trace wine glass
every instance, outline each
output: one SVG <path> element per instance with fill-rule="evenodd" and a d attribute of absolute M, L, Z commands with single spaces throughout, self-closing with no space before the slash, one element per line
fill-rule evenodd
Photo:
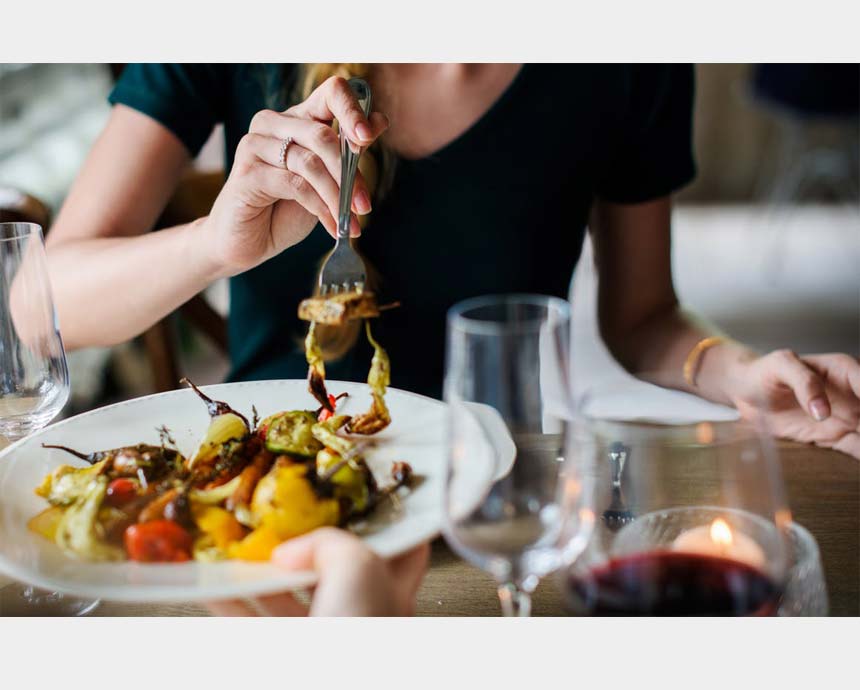
<path fill-rule="evenodd" d="M 566 467 L 563 456 L 566 420 L 570 416 L 569 379 L 570 308 L 565 300 L 537 295 L 503 295 L 471 299 L 454 306 L 448 313 L 444 398 L 448 405 L 448 470 L 446 479 L 444 536 L 455 552 L 495 577 L 504 615 L 528 616 L 530 612 L 530 596 L 542 577 L 571 561 L 585 545 L 595 517 L 583 500 L 589 495 L 575 469 Z"/>
<path fill-rule="evenodd" d="M 31 223 L 0 223 L 0 448 L 26 436 L 48 424 L 60 411 L 69 397 L 70 385 L 65 355 L 52 300 L 41 227 Z M 82 615 L 92 610 L 99 601 L 78 599 L 17 584 L 10 584 L 0 588 L 0 615 Z"/>
<path fill-rule="evenodd" d="M 563 588 L 573 614 L 670 616 L 777 615 L 786 586 L 790 560 L 789 531 L 791 522 L 773 442 L 757 425 L 741 422 L 705 422 L 675 426 L 579 418 L 569 433 L 568 461 L 591 479 L 597 524 L 588 547 L 564 575 Z"/>
<path fill-rule="evenodd" d="M 789 540 L 791 547 L 791 560 L 785 588 L 778 612 L 779 616 L 827 616 L 829 609 L 829 599 L 818 545 L 813 536 L 800 524 L 792 523 L 789 528 Z"/>

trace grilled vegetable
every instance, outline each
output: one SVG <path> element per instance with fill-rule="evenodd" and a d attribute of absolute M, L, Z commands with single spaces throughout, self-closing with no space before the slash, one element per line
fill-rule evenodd
<path fill-rule="evenodd" d="M 268 450 L 264 448 L 257 453 L 249 465 L 244 468 L 239 476 L 239 482 L 234 491 L 226 501 L 226 509 L 231 510 L 240 505 L 249 505 L 255 488 L 260 478 L 268 472 L 274 461 L 274 455 Z"/>
<path fill-rule="evenodd" d="M 339 524 L 339 507 L 337 499 L 321 497 L 307 477 L 308 467 L 302 464 L 286 466 L 282 464 L 276 466 L 258 482 L 251 503 L 251 511 L 260 526 L 239 542 L 230 546 L 229 553 L 231 557 L 253 560 L 267 560 L 274 546 L 285 540 L 308 532 L 318 527 Z"/>
<path fill-rule="evenodd" d="M 342 325 L 349 320 L 380 316 L 374 293 L 364 291 L 334 294 L 327 296 L 317 296 L 303 300 L 299 305 L 298 314 L 300 319 L 327 325 Z"/>
<path fill-rule="evenodd" d="M 337 434 L 337 430 L 345 426 L 349 423 L 351 418 L 346 415 L 336 415 L 324 421 L 316 423 L 312 428 L 313 436 L 323 445 L 342 455 L 349 455 L 355 448 L 356 444 L 349 439 Z"/>
<path fill-rule="evenodd" d="M 373 400 L 370 410 L 365 414 L 354 417 L 348 425 L 348 431 L 355 434 L 370 435 L 378 432 L 390 424 L 391 420 L 384 398 L 387 388 L 390 384 L 390 362 L 386 351 L 376 342 L 372 336 L 369 322 L 366 322 L 366 334 L 369 342 L 374 348 L 374 353 L 367 381 L 370 387 Z"/>
<path fill-rule="evenodd" d="M 104 471 L 116 476 L 139 477 L 142 471 L 148 482 L 176 469 L 184 463 L 184 459 L 178 451 L 166 447 L 146 444 L 141 444 L 85 454 L 65 446 L 46 444 L 42 444 L 43 448 L 62 450 L 84 460 L 92 465 L 104 463 Z"/>
<path fill-rule="evenodd" d="M 309 366 L 308 377 L 308 389 L 312 396 L 320 403 L 322 407 L 330 413 L 334 413 L 334 408 L 331 403 L 325 385 L 325 367 L 321 349 L 316 341 L 315 332 L 316 324 L 311 322 L 305 341 L 306 360 Z"/>
<path fill-rule="evenodd" d="M 188 469 L 197 469 L 199 465 L 206 466 L 213 465 L 218 457 L 222 454 L 222 447 L 230 441 L 241 441 L 248 437 L 250 429 L 247 419 L 242 415 L 234 410 L 225 402 L 213 400 L 203 393 L 188 379 L 184 378 L 180 381 L 190 386 L 193 390 L 206 404 L 211 420 L 210 425 L 202 442 L 188 464 Z"/>
<path fill-rule="evenodd" d="M 56 543 L 62 548 L 88 560 L 99 561 L 121 560 L 123 556 L 122 550 L 103 541 L 103 535 L 98 533 L 97 517 L 107 489 L 108 479 L 100 475 L 91 480 L 82 496 L 66 509 L 57 525 L 55 539 Z"/>
<path fill-rule="evenodd" d="M 261 427 L 265 428 L 265 445 L 267 450 L 278 455 L 282 454 L 312 458 L 324 446 L 314 437 L 313 428 L 317 421 L 316 417 L 312 411 L 292 411 L 278 413 L 268 417 L 261 422 Z"/>
<path fill-rule="evenodd" d="M 47 499 L 51 505 L 60 506 L 70 505 L 85 495 L 92 480 L 103 473 L 108 463 L 107 457 L 86 468 L 79 468 L 67 465 L 62 465 L 44 479 L 41 485 L 36 489 L 35 494 Z"/>
<path fill-rule="evenodd" d="M 124 537 L 125 548 L 130 559 L 143 562 L 179 562 L 191 560 L 192 538 L 188 531 L 176 523 L 170 520 L 157 520 L 149 522 L 132 525 L 126 529 Z"/>
<path fill-rule="evenodd" d="M 214 506 L 200 506 L 193 509 L 193 516 L 195 524 L 204 535 L 210 538 L 213 546 L 223 552 L 228 548 L 231 543 L 239 541 L 246 535 L 247 531 L 235 518 L 230 511 Z"/>
<path fill-rule="evenodd" d="M 241 480 L 239 475 L 229 481 L 219 486 L 208 489 L 191 489 L 189 496 L 192 502 L 208 505 L 216 505 L 222 503 L 235 492 Z"/>
<path fill-rule="evenodd" d="M 318 476 L 331 482 L 334 486 L 334 496 L 339 499 L 343 499 L 349 501 L 349 512 L 362 512 L 368 507 L 372 477 L 365 463 L 359 459 L 351 461 L 344 460 L 342 456 L 328 449 L 323 449 L 317 456 L 316 469 Z"/>

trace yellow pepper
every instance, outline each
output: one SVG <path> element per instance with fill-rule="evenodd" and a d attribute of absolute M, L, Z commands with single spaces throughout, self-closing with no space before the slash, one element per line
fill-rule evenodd
<path fill-rule="evenodd" d="M 272 529 L 265 527 L 261 527 L 248 534 L 242 541 L 232 543 L 228 549 L 228 558 L 254 561 L 266 561 L 270 559 L 271 553 L 282 541 Z"/>
<path fill-rule="evenodd" d="M 276 466 L 258 483 L 251 501 L 251 511 L 261 525 L 240 542 L 230 545 L 229 557 L 250 560 L 268 560 L 274 547 L 288 539 L 307 533 L 318 527 L 336 525 L 339 520 L 339 505 L 337 499 L 320 499 L 306 477 L 308 469 L 303 465 L 298 464 L 290 466 Z"/>
<path fill-rule="evenodd" d="M 245 536 L 246 530 L 236 519 L 231 512 L 219 507 L 195 504 L 192 510 L 192 516 L 199 529 L 205 534 L 210 536 L 215 546 L 219 549 L 225 549 L 231 544 L 240 540 Z"/>

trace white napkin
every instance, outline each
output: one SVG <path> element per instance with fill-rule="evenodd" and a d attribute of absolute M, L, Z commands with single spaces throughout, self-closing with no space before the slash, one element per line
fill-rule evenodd
<path fill-rule="evenodd" d="M 666 389 L 637 379 L 629 374 L 615 361 L 602 342 L 597 328 L 596 305 L 597 282 L 590 239 L 584 244 L 583 252 L 575 273 L 570 297 L 573 309 L 571 348 L 571 365 L 575 404 L 588 416 L 617 421 L 635 421 L 678 425 L 707 421 L 732 421 L 740 417 L 734 408 L 713 403 L 684 392 Z"/>

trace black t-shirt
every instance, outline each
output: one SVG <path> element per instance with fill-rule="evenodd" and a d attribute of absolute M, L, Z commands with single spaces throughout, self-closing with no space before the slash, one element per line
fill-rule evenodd
<path fill-rule="evenodd" d="M 690 65 L 526 65 L 492 107 L 467 131 L 429 157 L 398 161 L 390 192 L 377 203 L 359 242 L 362 250 L 380 273 L 379 302 L 400 301 L 402 305 L 374 322 L 374 334 L 391 355 L 393 386 L 439 397 L 443 375 L 446 310 L 467 297 L 497 293 L 536 293 L 566 297 L 594 197 L 631 204 L 665 196 L 689 182 L 696 172 L 690 147 L 694 73 Z M 234 151 L 255 112 L 267 107 L 286 109 L 288 97 L 294 66 L 144 64 L 127 66 L 109 99 L 148 114 L 174 133 L 194 156 L 219 121 L 225 125 L 227 170 L 232 164 Z M 260 266 L 230 280 L 230 380 L 304 378 L 307 370 L 301 343 L 307 325 L 296 318 L 297 304 L 311 293 L 321 258 L 333 246 L 331 237 L 318 225 L 307 239 Z M 365 380 L 372 353 L 364 340 L 340 361 L 326 365 L 330 379 Z"/>

